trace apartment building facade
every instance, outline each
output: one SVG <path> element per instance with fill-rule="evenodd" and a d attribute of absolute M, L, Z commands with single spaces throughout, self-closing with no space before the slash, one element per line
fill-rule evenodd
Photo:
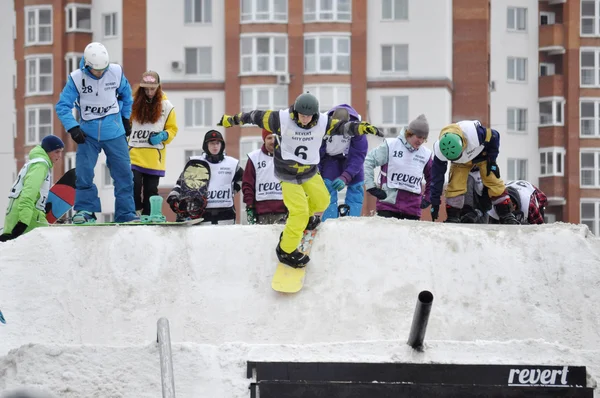
<path fill-rule="evenodd" d="M 597 0 L 573 0 L 578 5 L 530 0 L 301 0 L 179 0 L 168 2 L 158 0 L 15 0 L 17 33 L 15 43 L 17 67 L 15 158 L 21 163 L 31 144 L 49 131 L 64 138 L 64 132 L 52 109 L 69 73 L 76 65 L 87 42 L 100 41 L 107 45 L 112 61 L 121 63 L 133 87 L 147 68 L 159 72 L 163 87 L 175 107 L 180 131 L 168 150 L 166 177 L 161 179 L 162 191 L 170 190 L 189 156 L 201 152 L 203 134 L 211 128 L 224 132 L 228 154 L 245 161 L 245 154 L 261 145 L 260 131 L 255 127 L 216 128 L 220 114 L 243 110 L 287 107 L 301 91 L 309 90 L 319 97 L 323 111 L 338 103 L 351 103 L 365 119 L 382 128 L 392 137 L 416 115 L 426 113 L 431 127 L 430 148 L 443 125 L 462 119 L 478 119 L 502 132 L 500 166 L 505 178 L 523 178 L 537 184 L 552 198 L 548 217 L 560 221 L 585 222 L 598 234 L 600 215 L 598 190 L 584 186 L 590 183 L 600 186 L 594 137 L 598 130 L 585 130 L 593 137 L 575 135 L 577 144 L 563 138 L 571 114 L 571 127 L 579 126 L 579 78 L 574 86 L 572 77 L 579 74 L 579 59 L 567 62 L 568 45 L 578 54 L 582 45 L 593 47 L 595 39 L 568 32 L 562 18 L 569 14 L 578 25 L 586 21 L 578 12 L 592 2 L 598 14 Z M 101 158 L 96 175 L 106 220 L 111 218 L 113 196 L 110 176 Z M 579 158 L 581 145 L 587 149 L 580 156 L 589 164 L 585 185 L 580 184 Z M 69 141 L 63 170 L 74 166 L 74 145 Z M 374 209 L 374 199 L 366 195 L 365 215 Z M 583 94 L 593 102 L 593 89 L 581 88 Z M 370 138 L 370 147 L 380 144 L 380 139 Z M 566 54 L 554 45 L 558 39 Z M 26 34 L 39 35 L 33 42 Z M 554 12 L 553 24 L 546 23 Z"/>

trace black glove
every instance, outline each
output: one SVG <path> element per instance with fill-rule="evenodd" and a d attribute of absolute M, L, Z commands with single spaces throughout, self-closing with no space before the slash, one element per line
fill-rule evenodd
<path fill-rule="evenodd" d="M 430 210 L 431 212 L 432 221 L 435 221 L 439 216 L 439 205 L 432 205 Z"/>
<path fill-rule="evenodd" d="M 487 174 L 485 175 L 489 176 L 491 172 L 492 173 L 497 177 L 495 178 L 500 178 L 500 174 L 498 166 L 496 162 L 491 160 L 492 159 L 488 159 L 487 162 Z"/>
<path fill-rule="evenodd" d="M 129 120 L 129 119 L 122 117 L 122 121 L 124 126 L 126 138 L 130 136 L 132 131 L 131 124 Z"/>
<path fill-rule="evenodd" d="M 45 213 L 47 214 L 51 213 L 52 209 L 52 202 L 47 202 L 45 206 Z"/>
<path fill-rule="evenodd" d="M 380 200 L 383 200 L 387 198 L 387 195 L 385 191 L 379 188 L 374 187 L 367 190 L 368 193 Z"/>
<path fill-rule="evenodd" d="M 13 228 L 11 234 L 13 237 L 13 239 L 23 234 L 27 228 L 29 226 L 19 221 Z"/>
<path fill-rule="evenodd" d="M 76 126 L 68 130 L 68 132 L 71 136 L 74 141 L 78 144 L 82 144 L 85 143 L 86 138 L 85 133 L 81 130 L 79 126 Z"/>
<path fill-rule="evenodd" d="M 432 204 L 426 199 L 424 198 L 423 197 L 420 205 L 420 209 L 424 209 L 430 206 Z"/>
<path fill-rule="evenodd" d="M 246 207 L 247 218 L 248 224 L 254 225 L 257 221 L 257 219 L 255 211 L 252 207 Z"/>

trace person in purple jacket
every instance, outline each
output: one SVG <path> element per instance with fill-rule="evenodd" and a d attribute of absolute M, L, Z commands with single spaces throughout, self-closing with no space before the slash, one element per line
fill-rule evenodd
<path fill-rule="evenodd" d="M 428 200 L 430 191 L 432 161 L 431 150 L 422 145 L 427 139 L 429 132 L 429 126 L 425 115 L 420 115 L 401 131 L 397 138 L 386 138 L 383 143 L 368 153 L 364 162 L 365 182 L 367 192 L 377 198 L 376 208 L 378 216 L 389 218 L 419 220 L 423 209 L 429 206 Z M 374 168 L 381 166 L 381 171 L 377 185 L 374 176 Z M 424 193 L 422 185 L 424 176 L 426 181 Z"/>
<path fill-rule="evenodd" d="M 328 136 L 321 145 L 319 169 L 330 195 L 330 204 L 322 216 L 322 220 L 338 217 L 338 197 L 337 193 L 347 187 L 345 203 L 349 208 L 348 215 L 353 216 L 361 216 L 364 197 L 363 187 L 364 183 L 364 175 L 363 166 L 368 147 L 366 136 L 362 135 L 347 137 L 340 135 L 336 136 Z M 328 115 L 333 118 L 345 121 L 361 121 L 361 117 L 354 108 L 346 104 L 341 104 L 328 111 Z"/>

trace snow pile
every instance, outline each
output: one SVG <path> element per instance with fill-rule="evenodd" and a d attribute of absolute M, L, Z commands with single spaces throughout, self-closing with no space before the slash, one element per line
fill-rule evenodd
<path fill-rule="evenodd" d="M 8 322 L 0 327 L 0 379 L 0 391 L 22 385 L 37 386 L 61 397 L 161 397 L 160 373 L 156 340 L 156 321 L 164 315 L 170 321 L 177 395 L 182 397 L 203 396 L 249 397 L 246 362 L 271 360 L 561 364 L 584 365 L 595 379 L 600 376 L 600 242 L 585 227 L 561 223 L 541 226 L 462 226 L 423 222 L 387 220 L 376 218 L 330 220 L 322 225 L 312 253 L 303 291 L 287 297 L 271 290 L 270 283 L 276 260 L 274 250 L 282 226 L 159 227 L 59 227 L 36 231 L 0 247 L 0 306 Z M 419 291 L 429 290 L 435 295 L 423 353 L 416 353 L 405 344 Z"/>

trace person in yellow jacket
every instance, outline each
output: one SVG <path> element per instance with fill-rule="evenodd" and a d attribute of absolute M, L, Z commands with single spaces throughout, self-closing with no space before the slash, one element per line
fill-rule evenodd
<path fill-rule="evenodd" d="M 134 195 L 136 212 L 140 215 L 150 215 L 150 197 L 158 194 L 159 179 L 165 175 L 166 163 L 166 147 L 175 137 L 178 131 L 174 107 L 163 92 L 161 88 L 159 75 L 153 71 L 143 73 L 141 82 L 134 95 L 131 118 L 132 122 L 131 134 L 129 138 L 130 155 L 134 181 Z"/>

